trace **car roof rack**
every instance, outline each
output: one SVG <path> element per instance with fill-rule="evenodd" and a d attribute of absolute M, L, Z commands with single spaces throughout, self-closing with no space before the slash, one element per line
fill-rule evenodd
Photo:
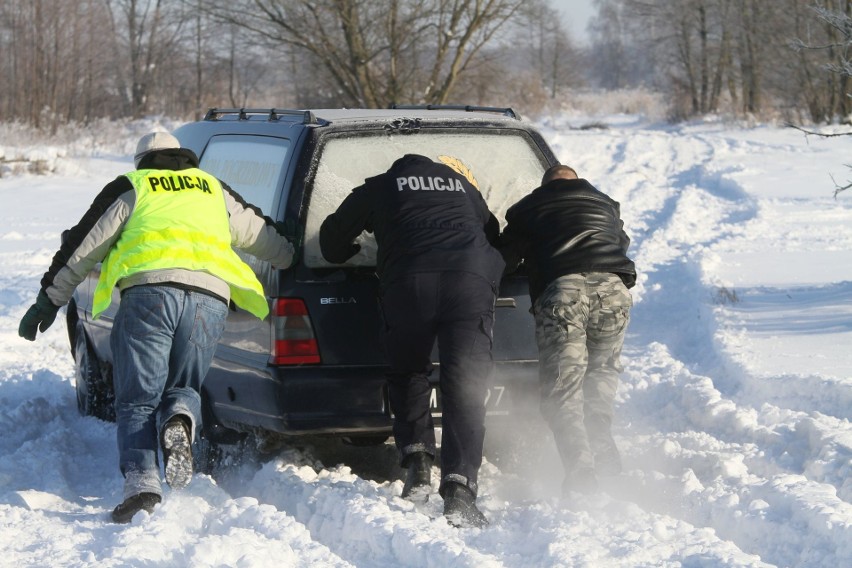
<path fill-rule="evenodd" d="M 391 102 L 389 109 L 414 110 L 460 110 L 468 112 L 492 112 L 499 113 L 511 118 L 521 119 L 511 108 L 479 106 L 471 105 L 436 105 L 432 104 L 418 105 L 402 105 Z"/>
<path fill-rule="evenodd" d="M 270 108 L 266 109 L 258 108 L 210 108 L 206 114 L 203 120 L 218 120 L 224 115 L 237 115 L 239 120 L 248 120 L 249 115 L 267 115 L 269 121 L 278 121 L 282 116 L 301 116 L 303 124 L 319 124 L 316 117 L 311 111 L 303 110 Z"/>

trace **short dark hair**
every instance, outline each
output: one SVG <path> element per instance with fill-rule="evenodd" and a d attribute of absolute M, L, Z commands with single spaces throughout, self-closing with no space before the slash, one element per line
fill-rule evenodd
<path fill-rule="evenodd" d="M 542 180 L 542 186 L 556 179 L 576 179 L 579 177 L 576 171 L 572 168 L 570 166 L 558 164 L 549 168 L 544 174 Z"/>

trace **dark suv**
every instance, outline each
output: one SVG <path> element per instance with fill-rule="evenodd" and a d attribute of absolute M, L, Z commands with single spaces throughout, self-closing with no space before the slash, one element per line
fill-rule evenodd
<path fill-rule="evenodd" d="M 202 169 L 214 174 L 276 221 L 294 220 L 306 229 L 303 253 L 299 262 L 288 270 L 275 270 L 267 263 L 243 254 L 243 259 L 255 270 L 269 297 L 271 314 L 264 322 L 239 309 L 232 311 L 202 392 L 205 437 L 213 441 L 233 439 L 234 431 L 289 435 L 330 433 L 360 443 L 378 442 L 390 436 L 392 421 L 386 390 L 386 359 L 380 335 L 374 243 L 371 233 L 361 235 L 361 251 L 344 265 L 331 264 L 320 255 L 318 227 L 356 185 L 388 168 L 393 161 L 406 153 L 459 158 L 471 169 L 490 208 L 501 221 L 508 207 L 539 184 L 542 173 L 557 160 L 541 135 L 507 108 L 445 107 L 396 107 L 385 110 L 341 109 L 337 110 L 211 109 L 203 120 L 183 125 L 174 132 L 183 145 L 199 154 Z M 486 402 L 491 419 L 537 408 L 537 355 L 525 276 L 518 274 L 504 279 L 498 300 L 494 334 L 495 379 Z M 92 296 L 99 274 L 97 268 L 78 289 L 67 312 L 69 336 L 76 363 L 79 411 L 109 420 L 114 417 L 109 335 L 119 299 L 116 290 L 111 308 L 95 321 L 91 317 Z M 440 394 L 435 390 L 432 407 L 440 420 Z"/>

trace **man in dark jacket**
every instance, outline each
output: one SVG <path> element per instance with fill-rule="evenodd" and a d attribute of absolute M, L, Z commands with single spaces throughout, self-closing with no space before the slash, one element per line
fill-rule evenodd
<path fill-rule="evenodd" d="M 629 290 L 636 282 L 635 265 L 626 254 L 630 240 L 623 229 L 619 204 L 595 188 L 568 166 L 558 165 L 547 170 L 539 187 L 510 208 L 506 216 L 507 224 L 501 237 L 501 249 L 507 262 L 507 272 L 514 271 L 522 260 L 527 270 L 540 359 L 541 405 L 543 415 L 551 428 L 566 472 L 563 494 L 573 490 L 588 492 L 598 489 L 597 475 L 611 475 L 621 472 L 621 458 L 611 434 L 612 408 L 621 367 L 620 356 L 632 301 Z"/>
<path fill-rule="evenodd" d="M 113 521 L 127 524 L 140 509 L 151 512 L 162 499 L 158 454 L 162 450 L 165 479 L 174 490 L 188 485 L 193 473 L 191 443 L 200 425 L 200 390 L 225 323 L 229 299 L 262 319 L 268 311 L 268 300 L 253 271 L 231 250 L 234 246 L 285 269 L 292 263 L 295 248 L 257 208 L 247 204 L 224 183 L 198 168 L 198 157 L 169 133 L 157 132 L 141 137 L 134 160 L 137 169 L 112 180 L 97 196 L 78 224 L 69 231 L 42 280 L 36 303 L 24 314 L 18 334 L 31 341 L 52 324 L 60 307 L 67 303 L 78 285 L 98 262 L 104 261 L 93 301 L 94 318 L 110 305 L 115 286 L 121 291 L 121 301 L 109 339 L 114 361 L 115 409 L 120 467 L 124 480 L 124 501 L 113 510 Z"/>
<path fill-rule="evenodd" d="M 320 243 L 323 256 L 332 263 L 344 263 L 361 249 L 353 240 L 364 230 L 374 233 L 377 244 L 377 270 L 380 280 L 385 339 L 390 366 L 389 396 L 394 418 L 394 436 L 403 467 L 408 468 L 403 497 L 416 498 L 429 488 L 431 464 L 437 448 L 430 406 L 430 354 L 437 338 L 440 357 L 440 385 L 443 407 L 440 495 L 444 498 L 444 515 L 456 526 L 482 526 L 488 522 L 475 505 L 478 472 L 482 459 L 486 393 L 493 366 L 491 349 L 495 299 L 505 262 L 492 244 L 498 238 L 499 224 L 476 187 L 474 177 L 454 158 L 440 157 L 453 168 L 412 153 L 397 160 L 386 173 L 368 179 L 351 193 L 321 225 Z"/>

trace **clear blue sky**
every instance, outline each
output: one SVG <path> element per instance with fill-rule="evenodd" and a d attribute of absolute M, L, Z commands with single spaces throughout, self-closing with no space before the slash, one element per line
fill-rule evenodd
<path fill-rule="evenodd" d="M 588 22 L 594 13 L 593 0 L 549 0 L 551 5 L 560 12 L 566 29 L 570 31 L 572 38 L 579 43 L 587 43 L 588 39 L 585 29 Z"/>

